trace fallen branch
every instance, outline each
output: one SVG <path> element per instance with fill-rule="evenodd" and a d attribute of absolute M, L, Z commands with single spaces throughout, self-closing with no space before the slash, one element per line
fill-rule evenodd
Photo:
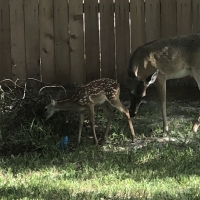
<path fill-rule="evenodd" d="M 65 97 L 66 95 L 66 90 L 63 86 L 59 85 L 52 85 L 50 86 L 46 86 L 42 87 L 39 91 L 39 95 L 40 95 L 42 90 L 46 88 L 57 88 L 58 87 L 63 89 L 65 93 Z"/>
<path fill-rule="evenodd" d="M 15 82 L 13 80 L 9 79 L 5 79 L 1 81 L 0 80 L 0 84 L 3 84 L 11 90 L 6 84 L 6 83 L 3 82 L 10 82 L 14 84 L 15 88 L 18 87 L 24 89 L 24 88 L 17 84 L 17 81 L 19 81 L 18 77 Z"/>

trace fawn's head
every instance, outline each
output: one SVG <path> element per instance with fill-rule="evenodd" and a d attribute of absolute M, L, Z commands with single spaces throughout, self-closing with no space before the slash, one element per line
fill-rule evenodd
<path fill-rule="evenodd" d="M 142 102 L 143 97 L 146 96 L 146 90 L 150 85 L 154 83 L 157 77 L 158 73 L 158 71 L 156 71 L 156 72 L 148 77 L 147 78 L 147 79 L 143 81 L 144 80 L 138 80 L 138 81 L 137 85 L 135 89 L 131 91 L 131 104 L 129 110 L 131 118 L 132 117 L 133 117 L 137 114 L 139 107 Z"/>
<path fill-rule="evenodd" d="M 44 116 L 46 120 L 48 119 L 54 114 L 55 110 L 55 106 L 56 102 L 52 99 L 51 98 L 51 103 L 46 106 L 44 110 L 45 110 Z"/>

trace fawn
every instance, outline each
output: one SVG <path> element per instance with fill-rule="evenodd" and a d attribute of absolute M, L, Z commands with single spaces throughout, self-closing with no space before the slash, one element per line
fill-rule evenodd
<path fill-rule="evenodd" d="M 94 118 L 94 105 L 100 105 L 104 112 L 107 118 L 107 124 L 103 139 L 101 143 L 103 144 L 107 140 L 109 129 L 111 125 L 113 114 L 112 110 L 110 107 L 110 105 L 116 108 L 121 112 L 125 114 L 128 120 L 128 121 L 132 136 L 132 142 L 134 142 L 135 138 L 134 130 L 128 109 L 125 108 L 120 101 L 119 97 L 120 93 L 120 85 L 114 80 L 107 78 L 101 78 L 103 79 L 98 79 L 91 82 L 87 84 L 78 86 L 75 90 L 72 96 L 66 99 L 62 100 L 54 100 L 52 99 L 50 104 L 45 107 L 45 118 L 48 119 L 53 115 L 55 111 L 65 110 L 65 111 L 69 110 L 78 112 L 80 116 L 78 136 L 78 146 L 80 143 L 82 130 L 85 114 L 88 114 L 92 129 L 95 143 L 98 144 L 98 141 L 96 136 Z"/>

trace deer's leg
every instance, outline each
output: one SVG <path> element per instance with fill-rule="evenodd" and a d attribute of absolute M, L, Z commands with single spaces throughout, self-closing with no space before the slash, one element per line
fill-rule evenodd
<path fill-rule="evenodd" d="M 89 109 L 89 119 L 91 124 L 92 132 L 93 130 L 94 141 L 96 145 L 98 145 L 98 141 L 96 135 L 95 127 L 94 112 L 94 106 L 90 106 Z"/>
<path fill-rule="evenodd" d="M 108 133 L 111 125 L 114 114 L 109 105 L 106 101 L 105 103 L 101 105 L 101 107 L 103 110 L 103 111 L 107 118 L 107 121 L 106 130 L 105 130 L 103 138 L 101 142 L 102 145 L 105 143 L 108 137 Z"/>
<path fill-rule="evenodd" d="M 79 145 L 81 140 L 81 136 L 83 125 L 84 120 L 85 116 L 85 113 L 83 112 L 80 113 L 79 127 L 78 140 L 78 145 Z"/>
<path fill-rule="evenodd" d="M 158 79 L 157 79 L 155 83 L 158 91 L 161 103 L 162 112 L 163 124 L 163 134 L 167 133 L 168 131 L 167 115 L 166 112 L 166 78 L 162 77 L 164 78 Z"/>
<path fill-rule="evenodd" d="M 193 76 L 195 79 L 198 85 L 199 91 L 200 89 L 200 71 L 199 70 L 195 70 L 194 72 L 193 70 Z M 197 132 L 198 128 L 200 124 L 200 115 L 197 120 L 193 125 L 192 130 L 193 132 Z"/>
<path fill-rule="evenodd" d="M 133 126 L 130 116 L 128 109 L 125 108 L 120 101 L 118 97 L 116 100 L 114 100 L 110 101 L 110 104 L 114 107 L 116 108 L 121 112 L 125 114 L 128 120 L 129 125 L 132 136 L 132 142 L 136 141 L 135 140 L 135 135 Z"/>

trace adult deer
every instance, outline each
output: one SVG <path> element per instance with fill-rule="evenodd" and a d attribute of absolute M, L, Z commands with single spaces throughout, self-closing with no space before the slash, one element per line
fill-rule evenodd
<path fill-rule="evenodd" d="M 125 114 L 128 120 L 128 121 L 132 136 L 132 143 L 135 139 L 135 136 L 133 127 L 129 112 L 122 104 L 119 99 L 120 91 L 120 87 L 118 83 L 114 80 L 106 78 L 101 78 L 103 79 L 98 79 L 84 85 L 78 86 L 71 97 L 63 100 L 51 100 L 51 103 L 45 107 L 45 118 L 47 119 L 51 117 L 54 113 L 56 111 L 64 110 L 65 111 L 69 110 L 78 112 L 80 115 L 79 127 L 78 142 L 78 146 L 80 143 L 82 130 L 84 118 L 85 118 L 85 114 L 88 114 L 90 121 L 95 143 L 98 144 L 98 141 L 96 136 L 94 120 L 94 106 L 100 104 L 108 120 L 106 128 L 102 142 L 102 144 L 107 140 L 109 129 L 111 125 L 113 114 L 112 110 L 110 107 L 110 105 L 116 108 L 121 112 Z"/>
<path fill-rule="evenodd" d="M 131 58 L 128 69 L 128 75 L 136 87 L 131 87 L 132 93 L 130 110 L 130 116 L 132 117 L 136 114 L 142 99 L 146 94 L 146 90 L 150 84 L 155 83 L 157 87 L 161 102 L 163 123 L 163 133 L 166 133 L 168 130 L 166 110 L 166 80 L 173 79 L 181 78 L 187 76 L 193 76 L 197 83 L 200 90 L 200 34 L 195 34 L 193 35 L 186 35 L 157 40 L 146 44 L 136 49 Z M 197 130 L 199 123 L 198 121 L 193 127 L 193 131 Z M 131 85 L 130 79 L 127 79 Z"/>

